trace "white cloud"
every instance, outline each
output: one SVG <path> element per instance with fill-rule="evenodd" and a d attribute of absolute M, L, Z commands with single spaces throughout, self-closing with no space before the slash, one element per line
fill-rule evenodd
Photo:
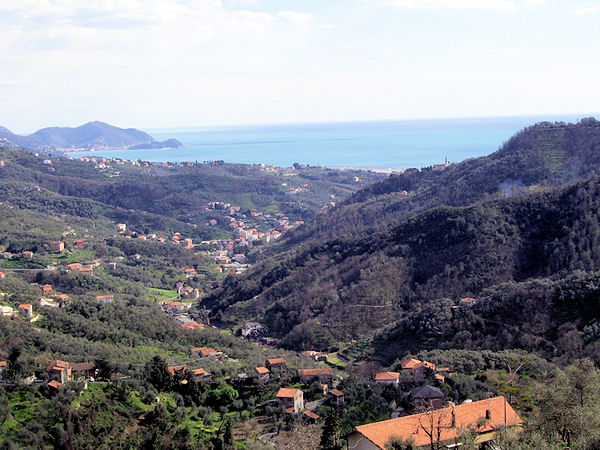
<path fill-rule="evenodd" d="M 301 24 L 305 24 L 312 20 L 312 15 L 300 12 L 288 10 L 289 11 L 281 11 L 277 14 L 280 18 L 296 23 Z"/>
<path fill-rule="evenodd" d="M 600 13 L 600 7 L 595 7 L 591 6 L 589 7 L 585 7 L 576 9 L 571 11 L 572 14 L 579 15 L 585 15 L 596 14 Z"/>
<path fill-rule="evenodd" d="M 538 5 L 545 4 L 545 0 L 364 0 L 382 6 L 386 6 L 409 9 L 425 9 L 436 10 L 440 9 L 453 10 L 469 10 L 492 11 L 506 11 L 508 12 L 515 11 L 523 7 L 528 7 Z"/>

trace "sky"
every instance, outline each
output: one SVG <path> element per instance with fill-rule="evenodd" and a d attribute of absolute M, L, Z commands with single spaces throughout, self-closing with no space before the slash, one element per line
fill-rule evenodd
<path fill-rule="evenodd" d="M 59 0 L 0 0 L 0 125 L 18 133 L 30 133 L 45 126 L 76 126 L 97 119 L 122 127 L 153 128 L 242 124 L 501 116 L 540 114 L 591 114 L 600 110 L 600 1 L 554 0 Z"/>

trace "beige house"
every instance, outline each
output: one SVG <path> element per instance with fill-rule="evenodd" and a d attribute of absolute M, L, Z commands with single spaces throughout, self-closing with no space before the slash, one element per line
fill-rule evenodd
<path fill-rule="evenodd" d="M 303 393 L 300 389 L 286 388 L 280 388 L 277 394 L 277 398 L 285 409 L 287 413 L 298 413 L 304 408 Z"/>
<path fill-rule="evenodd" d="M 72 380 L 72 369 L 69 362 L 59 360 L 55 360 L 47 366 L 46 371 L 48 374 L 48 378 L 51 382 L 53 380 L 59 382 L 63 384 Z"/>

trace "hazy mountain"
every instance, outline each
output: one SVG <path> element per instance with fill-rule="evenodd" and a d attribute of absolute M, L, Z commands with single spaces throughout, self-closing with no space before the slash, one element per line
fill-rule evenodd
<path fill-rule="evenodd" d="M 153 148 L 182 147 L 181 143 L 174 139 L 163 142 L 158 142 L 150 135 L 142 131 L 133 128 L 123 129 L 98 121 L 94 121 L 75 128 L 67 127 L 52 127 L 41 129 L 28 136 L 22 136 L 16 135 L 4 127 L 0 127 L 0 137 L 4 137 L 11 143 L 28 149 L 37 150 L 76 149 L 107 148 Z"/>

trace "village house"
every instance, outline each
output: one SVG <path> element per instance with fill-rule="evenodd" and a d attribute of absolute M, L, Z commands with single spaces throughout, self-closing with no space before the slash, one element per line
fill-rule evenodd
<path fill-rule="evenodd" d="M 72 380 L 72 370 L 71 366 L 69 362 L 59 360 L 55 360 L 50 363 L 46 368 L 47 375 L 49 380 L 54 380 L 63 384 Z"/>
<path fill-rule="evenodd" d="M 184 303 L 175 301 L 171 302 L 165 302 L 164 305 L 165 309 L 166 309 L 168 314 L 173 315 L 180 314 L 186 312 L 188 309 L 188 305 Z"/>
<path fill-rule="evenodd" d="M 190 322 L 182 323 L 181 326 L 182 328 L 192 330 L 202 330 L 205 328 L 204 325 L 198 323 L 192 320 L 188 321 Z"/>
<path fill-rule="evenodd" d="M 53 293 L 49 296 L 56 300 L 61 304 L 61 306 L 68 304 L 71 302 L 69 295 L 62 293 Z"/>
<path fill-rule="evenodd" d="M 323 353 L 312 350 L 307 350 L 299 353 L 298 356 L 305 357 L 309 358 L 315 361 L 327 361 L 327 355 Z"/>
<path fill-rule="evenodd" d="M 64 243 L 61 241 L 54 241 L 56 242 L 51 242 L 50 247 L 51 251 L 55 251 L 62 252 L 64 249 Z"/>
<path fill-rule="evenodd" d="M 23 257 L 27 258 L 28 259 L 32 259 L 33 257 L 33 252 L 31 251 L 25 251 L 23 252 L 22 253 Z"/>
<path fill-rule="evenodd" d="M 73 246 L 76 248 L 82 249 L 85 248 L 86 244 L 86 242 L 80 239 L 78 239 L 73 242 Z"/>
<path fill-rule="evenodd" d="M 218 352 L 213 348 L 201 347 L 197 347 L 195 348 L 191 348 L 190 352 L 192 356 L 196 356 L 207 357 L 217 356 L 220 352 Z"/>
<path fill-rule="evenodd" d="M 343 392 L 338 390 L 339 389 L 332 389 L 328 391 L 329 402 L 332 406 L 336 406 L 338 407 L 343 405 L 344 403 L 344 396 Z"/>
<path fill-rule="evenodd" d="M 186 268 L 184 271 L 186 277 L 192 277 L 196 275 L 197 275 L 196 269 L 194 268 Z"/>
<path fill-rule="evenodd" d="M 298 374 L 302 382 L 306 384 L 318 379 L 320 383 L 330 384 L 332 380 L 332 368 L 314 368 L 312 369 L 299 369 Z"/>
<path fill-rule="evenodd" d="M 303 393 L 300 389 L 286 388 L 280 388 L 276 396 L 280 403 L 285 409 L 286 413 L 298 413 L 304 408 Z"/>
<path fill-rule="evenodd" d="M 192 374 L 194 381 L 204 381 L 209 379 L 211 375 L 202 368 L 199 368 L 197 369 L 192 370 Z"/>
<path fill-rule="evenodd" d="M 425 385 L 414 388 L 409 395 L 414 409 L 416 410 L 437 409 L 443 407 L 445 400 L 445 396 L 439 388 L 428 385 Z"/>
<path fill-rule="evenodd" d="M 0 272 L 0 279 L 4 279 L 5 278 L 5 274 L 4 272 Z"/>
<path fill-rule="evenodd" d="M 258 376 L 258 379 L 262 381 L 268 381 L 270 373 L 269 369 L 268 369 L 265 367 L 256 367 L 255 369 Z"/>
<path fill-rule="evenodd" d="M 114 295 L 97 295 L 96 297 L 96 301 L 104 303 L 110 303 L 114 301 Z"/>
<path fill-rule="evenodd" d="M 52 290 L 52 286 L 48 284 L 46 284 L 42 286 L 41 289 L 43 293 L 50 293 Z"/>
<path fill-rule="evenodd" d="M 286 367 L 287 362 L 286 362 L 285 358 L 279 357 L 280 358 L 275 358 L 267 359 L 265 363 L 265 365 L 271 372 L 278 371 L 282 372 L 286 370 L 287 365 Z"/>
<path fill-rule="evenodd" d="M 477 299 L 476 299 L 469 297 L 464 297 L 466 298 L 462 298 L 459 302 L 459 305 L 462 306 L 467 307 L 471 307 L 477 303 Z"/>
<path fill-rule="evenodd" d="M 426 371 L 429 370 L 435 371 L 436 365 L 433 363 L 427 361 L 423 361 L 413 358 L 408 358 L 410 359 L 405 359 L 400 362 L 401 367 L 403 371 L 407 371 L 411 373 L 414 377 L 423 377 Z"/>
<path fill-rule="evenodd" d="M 96 376 L 96 367 L 94 362 L 84 362 L 80 363 L 71 363 L 72 374 L 88 378 L 92 378 Z"/>
<path fill-rule="evenodd" d="M 2 380 L 6 378 L 7 362 L 5 361 L 0 361 L 0 380 Z"/>
<path fill-rule="evenodd" d="M 179 365 L 177 366 L 172 366 L 168 367 L 168 369 L 169 373 L 173 376 L 175 376 L 176 372 L 180 372 L 187 371 L 187 369 L 188 369 L 186 365 Z"/>
<path fill-rule="evenodd" d="M 18 306 L 18 310 L 21 315 L 28 320 L 31 320 L 33 317 L 33 309 L 31 304 L 21 304 Z"/>
<path fill-rule="evenodd" d="M 49 298 L 43 297 L 41 297 L 40 300 L 40 306 L 43 307 L 48 307 L 55 308 L 59 307 L 59 303 Z"/>
<path fill-rule="evenodd" d="M 306 410 L 303 412 L 304 418 L 308 423 L 316 423 L 320 418 L 320 416 L 313 412 L 308 410 Z"/>
<path fill-rule="evenodd" d="M 440 444 L 447 448 L 454 448 L 462 445 L 460 437 L 462 430 L 473 429 L 477 434 L 476 442 L 480 445 L 493 440 L 497 429 L 516 426 L 522 423 L 521 419 L 504 397 L 500 396 L 493 398 L 402 417 L 394 419 L 358 426 L 347 437 L 348 448 L 355 450 L 371 450 L 384 449 L 387 441 L 393 436 L 398 436 L 404 439 L 412 438 L 418 448 L 439 448 Z"/>
<path fill-rule="evenodd" d="M 190 249 L 194 247 L 192 239 L 188 238 L 187 238 L 182 241 L 183 248 Z"/>
<path fill-rule="evenodd" d="M 375 382 L 377 383 L 386 384 L 392 384 L 397 386 L 399 384 L 399 380 L 400 374 L 397 372 L 381 372 L 376 374 L 375 378 Z"/>

